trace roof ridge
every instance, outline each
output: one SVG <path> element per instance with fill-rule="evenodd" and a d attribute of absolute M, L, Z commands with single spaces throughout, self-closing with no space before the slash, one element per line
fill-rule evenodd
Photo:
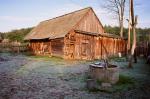
<path fill-rule="evenodd" d="M 88 7 L 81 9 L 73 11 L 74 12 L 67 13 L 53 18 L 39 22 L 41 23 L 55 19 L 65 16 L 71 14 L 84 10 L 88 9 L 92 9 L 92 7 Z"/>
<path fill-rule="evenodd" d="M 82 9 L 66 14 L 65 14 L 61 16 L 56 17 L 51 19 L 40 22 L 30 33 L 26 35 L 25 40 L 30 39 L 36 38 L 34 39 L 36 39 L 48 37 L 48 38 L 52 36 L 51 35 L 52 33 L 50 32 L 56 32 L 55 35 L 57 35 L 59 37 L 63 35 L 63 36 L 70 31 L 77 25 L 75 24 L 78 24 L 81 19 L 83 19 L 84 16 L 92 9 L 91 7 L 87 7 L 87 8 Z M 63 27 L 60 25 L 66 24 L 64 23 L 69 22 L 68 25 L 63 26 L 64 28 L 60 28 Z M 55 26 L 58 25 L 57 28 L 59 28 L 60 29 L 59 32 L 61 33 L 58 33 L 58 31 L 59 30 L 55 28 L 57 27 L 53 27 Z M 73 19 L 69 21 L 68 18 L 72 18 L 72 17 L 76 19 Z M 59 22 L 60 20 L 58 19 L 62 19 L 65 21 Z M 51 21 L 54 20 L 56 21 Z M 48 27 L 49 25 L 49 29 Z M 37 33 L 34 33 L 35 32 Z M 43 33 L 40 33 L 41 32 Z"/>

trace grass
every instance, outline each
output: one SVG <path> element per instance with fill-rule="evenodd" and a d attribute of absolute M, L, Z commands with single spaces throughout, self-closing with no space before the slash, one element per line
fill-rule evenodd
<path fill-rule="evenodd" d="M 59 57 L 51 56 L 53 57 L 47 56 L 27 56 L 30 58 L 38 60 L 42 60 L 51 61 L 58 62 L 62 62 L 64 60 L 60 57 Z"/>
<path fill-rule="evenodd" d="M 116 62 L 126 62 L 126 57 L 111 57 L 110 60 L 112 60 Z"/>
<path fill-rule="evenodd" d="M 40 59 L 41 58 L 46 59 L 51 57 L 47 56 L 39 56 L 35 55 L 33 56 L 28 56 L 31 58 Z"/>
<path fill-rule="evenodd" d="M 94 88 L 87 91 L 91 92 L 102 92 L 111 93 L 123 91 L 128 89 L 134 87 L 135 83 L 135 80 L 131 77 L 123 75 L 119 75 L 119 81 L 115 84 L 111 86 L 113 87 L 109 88 L 103 88 L 105 89 L 101 88 L 103 89 L 99 88 Z M 102 82 L 101 81 L 97 81 L 95 82 L 99 85 L 101 85 Z"/>
<path fill-rule="evenodd" d="M 129 89 L 130 88 L 134 87 L 135 83 L 135 81 L 132 77 L 123 75 L 119 75 L 119 81 L 113 86 L 113 90 L 111 91 L 116 92 Z"/>
<path fill-rule="evenodd" d="M 119 85 L 126 84 L 133 84 L 134 83 L 134 79 L 128 76 L 123 75 L 119 75 L 119 81 L 115 84 Z"/>
<path fill-rule="evenodd" d="M 28 75 L 29 74 L 29 70 L 24 67 L 26 66 L 22 66 L 21 68 L 16 71 L 16 74 L 21 76 L 22 75 Z"/>

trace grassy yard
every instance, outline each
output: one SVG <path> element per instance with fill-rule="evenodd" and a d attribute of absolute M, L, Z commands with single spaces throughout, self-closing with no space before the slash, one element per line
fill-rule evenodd
<path fill-rule="evenodd" d="M 145 65 L 145 60 L 141 59 L 138 60 L 138 63 L 134 64 L 134 68 L 132 69 L 128 69 L 126 60 L 123 58 L 115 58 L 111 59 L 110 63 L 118 65 L 120 67 L 119 72 L 120 70 L 120 78 L 119 82 L 115 85 L 113 86 L 111 90 L 93 92 L 89 92 L 86 87 L 86 80 L 88 72 L 89 66 L 92 62 L 96 62 L 94 61 L 78 61 L 64 60 L 60 58 L 57 57 L 39 56 L 13 55 L 14 54 L 6 53 L 0 53 L 0 57 L 4 59 L 5 60 L 0 61 L 0 90 L 0 99 L 55 99 L 102 99 L 100 98 L 105 99 L 103 98 L 110 99 L 112 98 L 119 99 L 123 98 L 128 99 L 133 99 L 133 98 L 137 99 L 137 97 L 145 98 L 149 98 L 150 86 L 149 78 L 150 70 L 150 66 L 146 64 Z M 145 88 L 146 85 L 146 90 Z"/>

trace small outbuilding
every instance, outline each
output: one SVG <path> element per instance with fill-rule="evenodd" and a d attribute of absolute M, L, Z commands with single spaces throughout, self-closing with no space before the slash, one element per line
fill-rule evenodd
<path fill-rule="evenodd" d="M 83 9 L 67 14 L 51 19 L 41 22 L 25 37 L 25 40 L 28 40 L 30 43 L 30 49 L 37 55 L 44 55 L 59 56 L 64 58 L 65 59 L 87 59 L 85 60 L 99 59 L 104 57 L 107 55 L 114 55 L 118 53 L 122 53 L 126 51 L 126 40 L 118 36 L 106 33 L 105 32 L 103 26 L 91 7 L 90 7 Z"/>

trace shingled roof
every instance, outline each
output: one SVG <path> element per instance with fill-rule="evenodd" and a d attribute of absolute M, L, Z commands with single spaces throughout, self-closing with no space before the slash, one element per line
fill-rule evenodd
<path fill-rule="evenodd" d="M 90 9 L 93 9 L 89 7 L 84 9 L 83 9 L 67 14 L 66 14 L 62 16 L 61 16 L 48 20 L 38 23 L 40 24 L 34 28 L 25 38 L 25 40 L 36 39 L 48 39 L 46 38 L 52 39 L 64 37 L 70 30 L 74 28 L 74 27 L 86 14 Z"/>

